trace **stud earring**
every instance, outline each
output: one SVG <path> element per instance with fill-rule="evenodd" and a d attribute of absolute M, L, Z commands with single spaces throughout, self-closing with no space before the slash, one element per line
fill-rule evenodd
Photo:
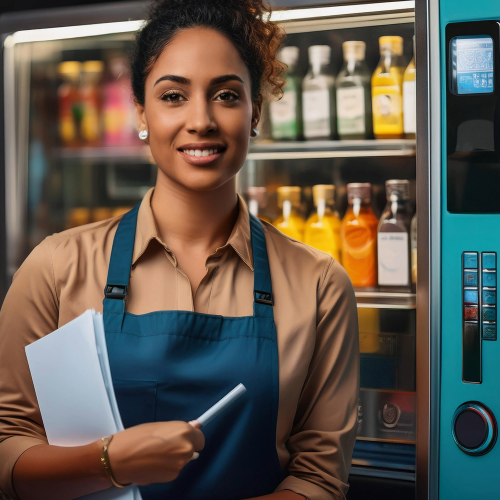
<path fill-rule="evenodd" d="M 148 131 L 146 130 L 141 130 L 138 135 L 141 140 L 145 140 L 148 136 Z"/>
<path fill-rule="evenodd" d="M 252 136 L 257 137 L 259 135 L 259 131 L 256 127 L 254 128 L 253 129 L 254 135 Z"/>

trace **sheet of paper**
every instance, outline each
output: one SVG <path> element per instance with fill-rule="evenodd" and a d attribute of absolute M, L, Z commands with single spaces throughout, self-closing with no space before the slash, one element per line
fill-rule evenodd
<path fill-rule="evenodd" d="M 108 435 L 124 430 L 113 389 L 107 353 L 102 315 L 92 310 L 87 311 L 67 324 L 26 347 L 26 353 L 48 441 L 51 444 L 61 446 L 75 446 L 87 444 Z M 142 500 L 137 486 L 133 486 L 123 489 L 112 488 L 80 498 L 96 500 Z"/>

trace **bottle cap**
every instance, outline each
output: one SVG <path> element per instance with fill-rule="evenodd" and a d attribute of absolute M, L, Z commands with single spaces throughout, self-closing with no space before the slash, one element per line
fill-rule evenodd
<path fill-rule="evenodd" d="M 390 200 L 391 195 L 396 194 L 398 198 L 405 200 L 409 199 L 409 180 L 389 180 L 385 182 L 386 190 L 386 194 L 387 200 Z"/>
<path fill-rule="evenodd" d="M 73 76 L 79 74 L 81 70 L 81 63 L 77 61 L 66 61 L 58 64 L 57 69 L 58 73 L 62 75 L 69 75 Z"/>
<path fill-rule="evenodd" d="M 296 207 L 300 207 L 301 188 L 297 186 L 283 186 L 278 188 L 277 189 L 277 203 L 279 208 L 283 208 L 283 201 L 289 200 L 292 204 L 292 206 Z"/>
<path fill-rule="evenodd" d="M 347 185 L 347 191 L 348 203 L 352 205 L 354 198 L 360 198 L 363 204 L 369 204 L 371 201 L 371 183 L 351 183 Z"/>
<path fill-rule="evenodd" d="M 287 46 L 282 48 L 279 52 L 278 57 L 277 55 L 278 60 L 284 63 L 289 66 L 295 66 L 299 58 L 299 48 L 295 46 Z"/>
<path fill-rule="evenodd" d="M 353 59 L 360 61 L 365 59 L 366 44 L 362 41 L 345 41 L 342 45 L 344 60 Z"/>
<path fill-rule="evenodd" d="M 99 73 L 103 71 L 104 69 L 104 65 L 103 61 L 95 60 L 88 60 L 90 61 L 85 61 L 82 65 L 82 71 L 85 72 L 90 72 Z"/>
<path fill-rule="evenodd" d="M 334 195 L 335 185 L 314 185 L 313 188 L 313 193 L 314 205 L 317 206 L 319 199 L 324 199 L 328 205 L 328 203 L 333 204 L 334 200 Z"/>
<path fill-rule="evenodd" d="M 313 45 L 308 48 L 308 53 L 309 61 L 311 62 L 316 61 L 314 62 L 319 62 L 323 64 L 329 64 L 331 56 L 331 47 L 327 45 Z"/>
<path fill-rule="evenodd" d="M 267 191 L 266 187 L 251 186 L 253 187 L 248 187 L 245 193 L 248 200 L 254 200 L 258 201 L 259 208 L 265 208 L 267 204 Z"/>
<path fill-rule="evenodd" d="M 397 55 L 403 55 L 403 38 L 399 36 L 383 36 L 379 38 L 380 53 L 381 53 L 385 50 L 389 50 Z"/>

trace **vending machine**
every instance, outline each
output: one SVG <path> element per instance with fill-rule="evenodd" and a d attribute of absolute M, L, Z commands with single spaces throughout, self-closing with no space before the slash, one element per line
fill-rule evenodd
<path fill-rule="evenodd" d="M 429 406 L 427 434 L 428 484 L 429 498 L 451 499 L 500 498 L 500 487 L 496 479 L 500 460 L 500 449 L 497 442 L 500 401 L 497 384 L 500 379 L 500 350 L 497 333 L 497 271 L 500 240 L 500 4 L 494 0 L 477 2 L 438 0 L 427 3 L 428 95 L 424 99 L 428 113 L 427 152 L 422 151 L 422 157 L 428 159 L 430 246 L 430 304 Z"/>

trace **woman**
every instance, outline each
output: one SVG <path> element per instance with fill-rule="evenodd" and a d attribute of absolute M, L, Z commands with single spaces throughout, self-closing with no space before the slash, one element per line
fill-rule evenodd
<path fill-rule="evenodd" d="M 156 184 L 128 214 L 51 235 L 35 248 L 17 272 L 0 313 L 0 488 L 8 499 L 70 499 L 118 485 L 139 484 L 144 499 L 218 499 L 321 500 L 344 498 L 356 434 L 359 379 L 357 312 L 352 285 L 341 265 L 329 256 L 283 235 L 276 228 L 249 215 L 245 201 L 236 193 L 235 176 L 243 164 L 261 114 L 263 84 L 270 84 L 275 95 L 281 91 L 283 67 L 275 58 L 285 32 L 264 18 L 269 9 L 259 0 L 169 0 L 153 5 L 148 24 L 138 33 L 131 66 L 140 137 L 149 145 L 159 171 Z M 126 429 L 107 441 L 110 472 L 101 464 L 104 446 L 102 439 L 85 446 L 66 448 L 48 445 L 23 348 L 91 308 L 103 311 L 110 362 L 117 399 Z M 187 424 L 242 381 L 248 392 L 201 431 L 196 423 Z"/>

